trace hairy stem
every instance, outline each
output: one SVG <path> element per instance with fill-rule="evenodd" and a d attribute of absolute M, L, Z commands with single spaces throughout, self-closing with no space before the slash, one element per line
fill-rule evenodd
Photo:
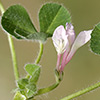
<path fill-rule="evenodd" d="M 35 64 L 38 64 L 40 62 L 43 52 L 43 44 L 40 40 L 39 44 L 40 42 L 40 48 L 37 58 L 35 62 Z M 26 77 L 26 78 L 30 78 L 30 77 L 29 73 Z"/>
<path fill-rule="evenodd" d="M 38 54 L 38 56 L 35 62 L 35 64 L 38 64 L 39 63 L 43 53 L 43 44 L 44 43 L 40 42 L 40 50 Z"/>
<path fill-rule="evenodd" d="M 39 89 L 36 95 L 40 95 L 51 91 L 55 89 L 59 84 L 61 82 L 58 82 L 46 88 Z"/>
<path fill-rule="evenodd" d="M 84 94 L 89 92 L 93 90 L 98 88 L 99 86 L 100 88 L 100 82 L 97 83 L 93 85 L 91 85 L 91 86 L 79 91 L 68 96 L 60 100 L 70 100 Z"/>
<path fill-rule="evenodd" d="M 13 42 L 12 36 L 8 34 L 8 39 L 11 53 L 12 56 L 13 66 L 15 78 L 17 81 L 19 78 L 19 74 L 17 65 L 16 56 L 16 55 Z M 4 9 L 2 4 L 0 0 L 0 8 L 2 15 L 4 13 Z"/>
<path fill-rule="evenodd" d="M 0 8 L 2 15 L 4 13 L 4 9 L 3 6 L 1 2 L 1 0 L 0 1 Z"/>
<path fill-rule="evenodd" d="M 34 96 L 35 96 L 47 93 L 55 89 L 59 84 L 60 83 L 56 83 L 50 86 L 45 88 L 39 89 L 35 95 L 32 97 L 31 97 L 26 100 L 32 100 L 30 99 L 34 98 Z"/>
<path fill-rule="evenodd" d="M 34 96 L 36 96 L 47 93 L 53 90 L 57 87 L 58 87 L 63 77 L 63 73 L 59 74 L 56 69 L 55 71 L 55 76 L 56 82 L 48 87 L 39 89 L 35 95 L 29 98 L 26 100 L 32 100 L 30 99 L 34 98 Z"/>
<path fill-rule="evenodd" d="M 11 35 L 8 35 L 8 39 L 11 52 L 13 63 L 14 72 L 15 78 L 17 81 L 19 79 L 19 75 L 17 63 L 15 50 L 14 47 L 13 40 Z"/>

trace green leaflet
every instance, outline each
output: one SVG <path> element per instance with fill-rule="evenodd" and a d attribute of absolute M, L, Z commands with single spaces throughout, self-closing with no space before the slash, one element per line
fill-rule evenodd
<path fill-rule="evenodd" d="M 18 39 L 30 39 L 35 40 L 33 39 L 38 40 L 45 41 L 47 36 L 45 35 L 47 34 L 42 33 L 38 33 L 35 28 L 34 25 L 33 25 L 31 20 L 27 12 L 24 7 L 23 7 L 20 5 L 12 5 L 14 6 L 10 6 L 4 13 L 1 20 L 1 24 L 4 29 L 10 34 L 17 38 Z"/>
<path fill-rule="evenodd" d="M 23 6 L 17 4 L 17 5 L 10 6 L 4 13 L 1 20 L 1 24 L 4 29 L 5 30 L 10 34 L 14 36 L 15 38 L 20 39 L 37 40 L 39 40 L 43 42 L 49 37 L 51 37 L 55 29 L 60 25 L 65 25 L 67 21 L 68 22 L 71 22 L 71 18 L 69 13 L 66 8 L 65 8 L 61 5 L 54 3 L 48 3 L 44 5 L 43 5 L 41 9 L 40 10 L 39 15 L 40 31 L 41 32 L 37 32 L 37 31 L 32 22 L 27 12 L 24 7 L 21 7 Z"/>
<path fill-rule="evenodd" d="M 17 96 L 14 97 L 18 98 L 23 98 L 20 96 L 25 96 L 27 98 L 33 97 L 37 92 L 37 85 L 36 87 L 37 83 L 37 82 L 39 78 L 40 74 L 40 67 L 38 65 L 32 64 L 27 64 L 25 67 L 25 69 L 28 73 L 30 76 L 29 78 L 22 78 L 17 81 L 18 86 L 17 89 L 19 91 L 18 94 L 16 93 Z M 21 100 L 19 99 L 14 99 L 17 100 Z"/>
<path fill-rule="evenodd" d="M 100 54 L 100 23 L 98 23 L 95 27 L 92 32 L 91 37 L 90 47 L 93 52 L 97 54 Z"/>
<path fill-rule="evenodd" d="M 26 97 L 19 92 L 16 92 L 15 97 L 14 95 L 14 100 L 26 100 Z"/>
<path fill-rule="evenodd" d="M 37 83 L 38 80 L 40 75 L 40 67 L 38 65 L 32 64 L 27 64 L 25 67 L 25 69 L 28 73 L 30 75 L 30 79 L 29 82 L 32 83 Z"/>
<path fill-rule="evenodd" d="M 44 32 L 44 33 L 49 34 L 47 35 L 51 37 L 55 29 L 60 25 L 65 25 L 67 21 L 68 22 L 71 22 L 71 18 L 69 13 L 68 10 L 61 5 L 54 3 L 48 3 L 44 5 L 43 5 L 41 9 L 40 8 L 39 16 L 40 28 L 40 32 Z"/>
<path fill-rule="evenodd" d="M 31 97 L 34 96 L 34 94 L 35 94 L 37 89 L 35 84 L 31 83 L 32 84 L 28 84 L 26 87 L 27 91 L 27 94 L 26 94 L 29 99 Z"/>
<path fill-rule="evenodd" d="M 23 79 L 19 79 L 18 82 L 17 80 L 18 86 L 20 89 L 25 89 L 25 87 L 28 83 L 28 79 L 22 78 Z"/>
<path fill-rule="evenodd" d="M 30 83 L 29 80 L 30 79 L 21 78 L 23 79 L 18 80 L 17 84 L 18 82 L 18 91 L 20 91 L 20 94 L 19 92 L 18 95 L 19 96 L 19 94 L 23 95 L 28 98 L 32 97 L 36 92 L 37 90 L 36 84 L 33 83 L 35 82 Z M 21 97 L 19 97 L 19 98 L 20 98 Z M 16 98 L 16 100 L 17 100 L 17 99 Z"/>

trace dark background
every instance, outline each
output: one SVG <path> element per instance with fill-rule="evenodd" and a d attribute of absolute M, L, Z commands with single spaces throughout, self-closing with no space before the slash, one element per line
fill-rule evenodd
<path fill-rule="evenodd" d="M 76 53 L 70 62 L 66 67 L 64 71 L 65 75 L 63 80 L 58 88 L 51 92 L 40 96 L 36 99 L 39 100 L 59 100 L 64 97 L 77 91 L 87 87 L 100 81 L 100 57 L 95 55 L 96 54 L 92 53 L 89 47 L 89 42 L 88 44 L 80 48 Z M 38 12 L 42 4 L 46 3 L 47 2 L 55 2 L 63 4 L 70 12 L 72 17 L 72 22 L 75 28 L 75 31 L 77 35 L 80 31 L 92 29 L 96 23 L 97 24 L 100 20 L 100 0 L 2 0 L 5 9 L 14 4 L 20 4 L 24 6 L 28 11 L 34 23 L 38 30 L 39 30 L 38 19 Z M 0 100 L 12 100 L 13 96 L 13 92 L 12 91 L 15 87 L 15 82 L 14 78 L 13 71 L 11 56 L 7 38 L 7 35 L 0 28 Z M 42 66 L 42 70 L 40 79 L 38 85 L 38 87 L 44 87 L 49 85 L 55 82 L 54 75 L 54 71 L 56 64 L 56 58 L 57 58 L 55 49 L 50 38 L 44 45 L 44 55 L 40 63 Z M 39 44 L 36 42 L 19 41 L 15 39 L 14 40 L 14 41 L 17 57 L 20 76 L 23 77 L 27 74 L 24 70 L 24 65 L 27 63 L 33 63 L 38 53 L 39 48 Z M 76 98 L 73 100 L 100 100 L 100 89 L 96 89 L 96 90 Z"/>

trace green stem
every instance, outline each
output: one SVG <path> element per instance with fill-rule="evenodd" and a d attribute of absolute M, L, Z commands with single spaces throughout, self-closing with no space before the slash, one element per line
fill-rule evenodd
<path fill-rule="evenodd" d="M 31 99 L 34 98 L 34 96 L 35 96 L 47 93 L 53 90 L 57 87 L 58 87 L 60 83 L 62 80 L 63 76 L 63 72 L 60 74 L 56 69 L 55 71 L 55 75 L 56 83 L 54 83 L 54 84 L 50 86 L 45 88 L 39 89 L 35 95 L 31 97 L 26 100 L 29 100 Z"/>
<path fill-rule="evenodd" d="M 39 89 L 36 95 L 35 96 L 43 94 L 49 92 L 53 90 L 58 86 L 60 82 L 58 82 L 46 88 Z"/>
<path fill-rule="evenodd" d="M 40 40 L 39 44 L 40 42 L 40 48 L 37 58 L 35 62 L 35 64 L 38 64 L 40 62 L 43 52 L 43 44 Z M 26 78 L 30 78 L 30 77 L 29 73 L 26 77 Z"/>
<path fill-rule="evenodd" d="M 40 49 L 37 59 L 36 58 L 35 64 L 38 64 L 39 63 L 43 53 L 43 44 L 44 43 L 40 42 Z"/>
<path fill-rule="evenodd" d="M 53 90 L 58 86 L 60 82 L 56 83 L 46 88 L 39 89 L 35 95 L 27 99 L 28 100 L 32 100 L 30 99 L 34 98 L 34 96 L 35 96 L 47 93 Z"/>
<path fill-rule="evenodd" d="M 56 70 L 55 71 L 55 77 L 56 83 L 55 83 L 52 85 L 48 87 L 44 88 L 38 90 L 36 95 L 35 96 L 43 94 L 49 92 L 53 90 L 59 85 L 63 78 L 63 73 L 64 72 L 60 73 Z"/>
<path fill-rule="evenodd" d="M 13 42 L 12 36 L 8 34 L 8 39 L 11 52 L 13 62 L 13 66 L 15 78 L 17 81 L 19 78 L 18 67 L 17 66 L 16 55 Z M 0 8 L 2 15 L 4 13 L 4 9 L 2 4 L 0 0 Z"/>
<path fill-rule="evenodd" d="M 0 8 L 2 15 L 4 13 L 4 9 L 3 6 L 1 2 L 1 0 L 0 1 Z"/>
<path fill-rule="evenodd" d="M 17 64 L 16 55 L 14 47 L 13 40 L 11 35 L 8 35 L 8 39 L 11 52 L 13 63 L 14 72 L 15 78 L 17 81 L 19 78 L 19 74 Z"/>
<path fill-rule="evenodd" d="M 60 100 L 70 100 L 84 94 L 89 92 L 99 87 L 100 87 L 100 82 L 97 83 L 93 85 L 91 85 L 91 86 L 79 91 L 68 96 Z"/>

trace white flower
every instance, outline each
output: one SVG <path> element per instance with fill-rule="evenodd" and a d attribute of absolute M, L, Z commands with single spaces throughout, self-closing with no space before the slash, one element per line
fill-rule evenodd
<path fill-rule="evenodd" d="M 58 27 L 57 27 L 55 31 L 54 32 L 52 39 L 55 47 L 58 53 L 59 54 L 65 53 L 63 52 L 67 49 L 68 43 L 68 38 L 67 40 L 68 36 L 66 33 L 66 31 L 62 25 Z"/>
<path fill-rule="evenodd" d="M 76 51 L 77 49 L 85 44 L 90 40 L 92 31 L 93 30 L 85 31 L 80 32 L 76 39 L 75 38 L 75 34 L 73 25 L 70 23 L 66 23 L 66 29 L 64 29 L 64 27 L 62 25 L 58 26 L 55 30 L 52 38 L 53 42 L 54 45 L 58 54 L 57 66 L 57 70 L 59 71 L 63 71 L 66 64 L 69 62 Z M 62 61 L 60 66 L 60 62 L 62 54 L 63 54 L 63 56 Z"/>

